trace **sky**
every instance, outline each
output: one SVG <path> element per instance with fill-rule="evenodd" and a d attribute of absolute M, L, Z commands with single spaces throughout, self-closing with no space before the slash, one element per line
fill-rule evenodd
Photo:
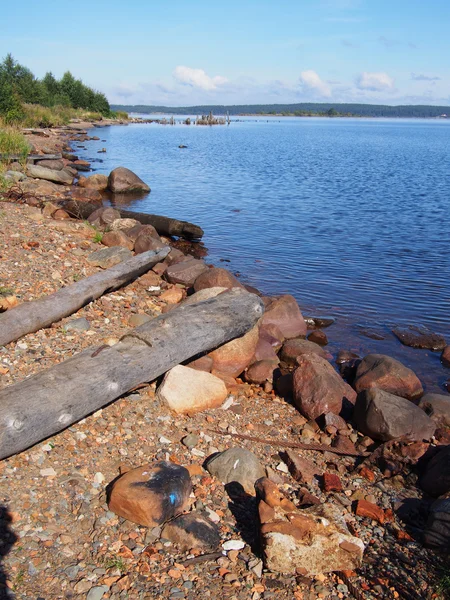
<path fill-rule="evenodd" d="M 59 77 L 68 69 L 85 83 L 106 94 L 111 103 L 186 106 L 198 104 L 257 104 L 310 102 L 450 105 L 450 35 L 450 0 L 270 0 L 187 1 L 121 0 L 78 0 L 74 3 L 64 3 L 59 0 L 3 2 L 0 38 L 0 58 L 9 53 L 41 78 L 48 70 Z"/>

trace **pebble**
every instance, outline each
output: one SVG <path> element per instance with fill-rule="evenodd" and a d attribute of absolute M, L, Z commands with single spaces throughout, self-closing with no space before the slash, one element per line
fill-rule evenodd
<path fill-rule="evenodd" d="M 110 588 L 105 585 L 100 586 L 92 587 L 89 591 L 86 597 L 86 600 L 101 600 L 104 596 L 104 594 L 108 592 Z"/>
<path fill-rule="evenodd" d="M 223 550 L 227 551 L 232 550 L 240 550 L 244 548 L 246 543 L 241 540 L 230 540 L 228 541 L 223 543 L 222 546 Z"/>

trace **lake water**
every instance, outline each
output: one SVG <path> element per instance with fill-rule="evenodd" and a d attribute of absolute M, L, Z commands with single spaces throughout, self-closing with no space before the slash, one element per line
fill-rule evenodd
<path fill-rule="evenodd" d="M 153 189 L 147 197 L 131 202 L 130 209 L 171 216 L 196 223 L 205 230 L 204 242 L 209 251 L 208 261 L 241 274 L 241 279 L 268 294 L 292 293 L 305 314 L 324 314 L 336 316 L 338 322 L 327 330 L 332 352 L 345 347 L 361 352 L 387 352 L 420 371 L 429 389 L 438 389 L 450 375 L 439 363 L 439 354 L 402 347 L 390 332 L 395 324 L 422 324 L 450 338 L 450 121 L 438 120 L 383 120 L 304 118 L 245 118 L 226 126 L 215 127 L 143 125 L 116 126 L 97 130 L 103 141 L 87 143 L 80 157 L 104 160 L 93 164 L 97 172 L 106 173 L 120 165 L 135 171 Z M 107 154 L 96 154 L 99 147 L 107 147 Z M 370 339 L 374 332 L 384 340 Z"/>

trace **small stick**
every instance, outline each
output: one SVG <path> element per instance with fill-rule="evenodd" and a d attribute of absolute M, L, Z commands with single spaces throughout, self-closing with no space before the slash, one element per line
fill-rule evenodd
<path fill-rule="evenodd" d="M 363 453 L 340 450 L 329 446 L 318 444 L 310 444 L 298 442 L 286 442 L 279 440 L 273 440 L 264 438 L 260 438 L 246 435 L 224 432 L 218 430 L 208 429 L 209 432 L 224 436 L 229 436 L 254 442 L 287 448 L 301 449 L 313 451 L 329 452 L 341 455 L 359 457 L 368 457 L 372 453 Z"/>

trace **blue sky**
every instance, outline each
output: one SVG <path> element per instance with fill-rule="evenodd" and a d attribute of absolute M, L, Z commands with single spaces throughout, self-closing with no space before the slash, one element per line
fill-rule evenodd
<path fill-rule="evenodd" d="M 449 28 L 450 24 L 450 2 L 446 0 L 271 0 L 230 0 L 226 2 L 168 0 L 164 3 L 151 0 L 78 0 L 74 3 L 63 3 L 59 0 L 22 0 L 18 3 L 5 2 L 2 8 L 2 31 L 0 35 L 0 57 L 10 53 L 39 77 L 49 70 L 60 77 L 67 68 L 86 83 L 106 93 L 110 102 L 126 104 L 163 104 L 167 105 L 307 102 L 361 102 L 395 104 L 450 104 Z"/>

